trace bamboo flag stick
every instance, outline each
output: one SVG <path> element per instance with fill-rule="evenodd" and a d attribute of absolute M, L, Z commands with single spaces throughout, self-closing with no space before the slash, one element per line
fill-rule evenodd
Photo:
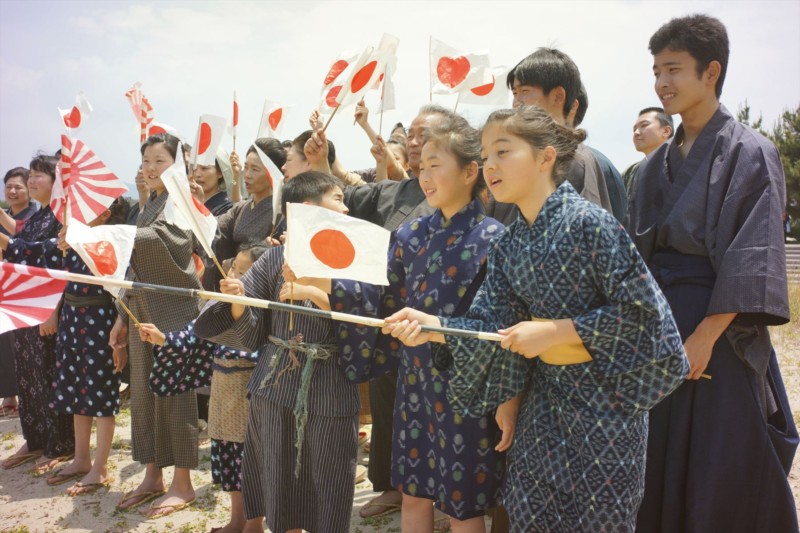
<path fill-rule="evenodd" d="M 326 131 L 333 117 L 341 106 L 341 104 L 337 104 L 336 108 L 335 108 L 330 117 L 329 117 L 322 130 L 323 134 Z"/>
<path fill-rule="evenodd" d="M 164 293 L 187 297 L 192 297 L 286 312 L 293 312 L 298 314 L 381 328 L 388 324 L 382 319 L 374 318 L 318 309 L 242 296 L 231 295 L 201 290 L 165 286 L 126 280 L 119 280 L 72 273 L 68 272 L 3 262 L 0 266 L 0 271 L 11 272 L 97 285 L 117 287 L 138 291 Z M 453 328 L 426 326 L 421 326 L 421 331 L 452 336 L 497 342 L 501 342 L 505 337 L 497 333 L 473 331 Z M 711 379 L 710 375 L 702 373 L 701 378 Z"/>
<path fill-rule="evenodd" d="M 116 300 L 131 319 L 134 323 L 135 327 L 138 328 L 140 327 L 140 323 L 127 306 L 121 298 L 116 299 Z"/>

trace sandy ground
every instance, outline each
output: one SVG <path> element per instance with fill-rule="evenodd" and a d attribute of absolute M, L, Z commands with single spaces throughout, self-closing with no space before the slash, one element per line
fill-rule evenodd
<path fill-rule="evenodd" d="M 185 532 L 204 532 L 226 523 L 228 515 L 228 496 L 211 485 L 210 460 L 210 445 L 206 444 L 200 448 L 200 468 L 192 474 L 197 497 L 196 503 L 190 508 L 159 519 L 147 519 L 136 510 L 123 513 L 115 513 L 115 506 L 123 493 L 137 486 L 144 474 L 142 466 L 130 459 L 130 436 L 129 417 L 124 414 L 118 418 L 118 426 L 110 459 L 110 469 L 115 479 L 110 488 L 94 494 L 72 498 L 63 493 L 68 485 L 48 487 L 44 478 L 33 477 L 27 465 L 13 470 L 0 470 L 0 531 L 25 532 L 65 531 L 74 532 L 118 532 L 125 531 L 148 532 L 174 531 Z M 800 424 L 800 322 L 795 318 L 792 324 L 772 333 L 780 357 L 782 370 L 796 419 Z M 369 480 L 356 486 L 351 531 L 356 533 L 400 531 L 399 513 L 379 519 L 366 520 L 358 517 L 358 510 L 374 495 Z M 23 442 L 18 419 L 0 418 L 0 457 L 10 456 Z M 790 476 L 796 502 L 800 500 L 800 460 L 796 460 Z M 359 463 L 365 464 L 366 457 L 362 450 Z M 171 479 L 171 469 L 166 469 L 165 480 Z"/>

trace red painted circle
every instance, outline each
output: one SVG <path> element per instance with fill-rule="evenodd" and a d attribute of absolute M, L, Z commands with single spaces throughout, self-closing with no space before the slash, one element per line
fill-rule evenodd
<path fill-rule="evenodd" d="M 349 64 L 347 61 L 340 59 L 333 64 L 327 74 L 324 80 L 324 86 L 327 86 L 334 82 L 339 75 L 346 69 Z"/>
<path fill-rule="evenodd" d="M 312 252 L 317 259 L 328 267 L 336 269 L 342 269 L 351 265 L 355 258 L 355 249 L 352 243 L 346 235 L 342 232 L 337 230 L 327 229 L 318 232 L 313 236 L 310 242 L 310 247 Z"/>
<path fill-rule="evenodd" d="M 440 58 L 437 64 L 437 75 L 440 81 L 445 85 L 451 88 L 455 87 L 464 81 L 469 73 L 471 64 L 468 59 L 463 56 L 453 58 L 445 56 Z"/>
<path fill-rule="evenodd" d="M 279 124 L 282 118 L 282 114 L 283 110 L 282 108 L 278 108 L 270 113 L 268 117 L 268 120 L 270 127 L 273 131 L 277 130 Z"/>
<path fill-rule="evenodd" d="M 358 71 L 351 81 L 351 93 L 357 93 L 367 85 L 371 78 L 377 66 L 377 61 L 373 60 L 368 63 Z"/>
<path fill-rule="evenodd" d="M 98 273 L 106 276 L 114 274 L 119 266 L 113 244 L 108 241 L 101 241 L 93 243 L 85 243 L 81 245 L 95 263 Z"/>
<path fill-rule="evenodd" d="M 494 75 L 492 75 L 492 80 L 490 83 L 476 87 L 472 88 L 471 92 L 477 96 L 485 96 L 490 93 L 493 89 L 496 81 Z"/>
<path fill-rule="evenodd" d="M 211 142 L 212 136 L 212 131 L 210 126 L 207 122 L 202 122 L 200 126 L 200 132 L 198 144 L 198 155 L 204 154 L 209 147 Z"/>

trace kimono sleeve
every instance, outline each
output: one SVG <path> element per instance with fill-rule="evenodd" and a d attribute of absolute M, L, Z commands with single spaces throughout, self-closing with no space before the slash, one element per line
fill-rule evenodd
<path fill-rule="evenodd" d="M 149 382 L 151 391 L 159 396 L 171 396 L 211 385 L 214 344 L 199 337 L 194 332 L 193 324 L 190 323 L 184 330 L 167 333 L 163 346 L 153 348 L 154 360 Z"/>
<path fill-rule="evenodd" d="M 9 262 L 44 268 L 59 269 L 63 266 L 63 252 L 57 248 L 57 239 L 53 238 L 40 241 L 28 241 L 18 238 L 10 240 L 5 255 L 5 259 Z"/>
<path fill-rule="evenodd" d="M 575 329 L 592 357 L 593 370 L 605 376 L 623 408 L 635 411 L 647 411 L 681 384 L 690 370 L 678 330 L 667 302 L 624 229 L 607 213 L 596 210 L 588 210 L 582 221 L 581 267 L 596 288 L 598 305 L 573 318 Z"/>
<path fill-rule="evenodd" d="M 500 347 L 499 343 L 446 335 L 446 348 L 436 346 L 435 350 L 448 349 L 452 355 L 452 365 L 447 394 L 449 400 L 454 409 L 470 416 L 480 416 L 493 410 L 500 404 L 511 399 L 528 388 L 535 361 L 524 358 Z M 506 275 L 505 264 L 513 259 L 505 255 L 503 247 L 509 237 L 506 233 L 489 253 L 486 277 L 465 317 L 440 317 L 443 327 L 490 332 L 530 319 L 526 303 L 517 297 Z"/>
<path fill-rule="evenodd" d="M 401 344 L 391 336 L 384 335 L 378 328 L 343 322 L 337 322 L 337 343 L 339 348 L 341 368 L 349 380 L 358 383 L 374 379 L 397 369 L 399 365 Z M 403 250 L 396 240 L 396 233 L 393 233 L 389 252 L 388 273 L 389 286 L 384 287 L 348 280 L 333 280 L 332 294 L 330 296 L 331 307 L 334 311 L 370 317 L 384 318 L 405 306 L 405 268 L 403 262 Z"/>
<path fill-rule="evenodd" d="M 790 321 L 786 269 L 786 260 L 782 219 L 785 206 L 785 184 L 783 170 L 777 149 L 767 140 L 747 129 L 727 157 L 734 158 L 721 167 L 719 174 L 729 173 L 729 176 L 714 176 L 713 168 L 709 193 L 719 190 L 721 206 L 715 228 L 708 228 L 714 248 L 710 253 L 717 276 L 708 308 L 707 314 L 738 313 L 736 323 L 742 325 L 779 325 Z M 726 182 L 724 193 L 714 185 L 718 182 Z"/>
<path fill-rule="evenodd" d="M 234 320 L 231 314 L 231 304 L 223 302 L 209 302 L 202 311 L 195 324 L 195 332 L 200 337 L 231 348 L 253 352 L 265 343 L 270 333 L 271 312 L 267 309 L 246 306 L 244 312 L 238 320 Z M 266 300 L 272 300 L 276 292 L 276 287 L 281 274 L 283 247 L 276 247 L 265 252 L 242 278 L 246 296 Z"/>
<path fill-rule="evenodd" d="M 218 224 L 215 238 L 212 247 L 217 258 L 221 261 L 235 256 L 236 250 L 236 245 L 233 235 L 236 222 L 244 204 L 239 202 L 226 212 L 217 218 Z"/>

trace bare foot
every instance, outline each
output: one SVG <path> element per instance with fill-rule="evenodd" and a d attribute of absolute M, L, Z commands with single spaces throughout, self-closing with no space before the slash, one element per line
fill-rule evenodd
<path fill-rule="evenodd" d="M 400 511 L 402 500 L 402 494 L 395 490 L 390 490 L 384 492 L 371 500 L 363 506 L 359 512 L 359 516 L 363 518 L 382 516 Z"/>
<path fill-rule="evenodd" d="M 108 475 L 107 471 L 103 472 L 92 470 L 90 470 L 79 482 L 67 489 L 67 495 L 74 496 L 88 492 L 90 490 L 96 490 L 97 485 L 108 485 L 112 478 Z"/>
<path fill-rule="evenodd" d="M 151 518 L 156 518 L 168 515 L 178 511 L 193 503 L 195 499 L 195 495 L 194 490 L 188 491 L 180 491 L 171 486 L 169 491 L 163 496 L 151 504 L 149 508 L 142 513 Z"/>
<path fill-rule="evenodd" d="M 122 510 L 131 509 L 160 496 L 164 494 L 165 490 L 162 478 L 154 479 L 145 478 L 137 488 L 130 492 L 126 493 L 117 505 L 117 509 Z"/>
<path fill-rule="evenodd" d="M 70 455 L 61 456 L 53 458 L 45 456 L 40 457 L 35 463 L 34 468 L 30 471 L 37 475 L 41 475 L 50 472 L 60 465 L 73 458 L 71 453 Z"/>

